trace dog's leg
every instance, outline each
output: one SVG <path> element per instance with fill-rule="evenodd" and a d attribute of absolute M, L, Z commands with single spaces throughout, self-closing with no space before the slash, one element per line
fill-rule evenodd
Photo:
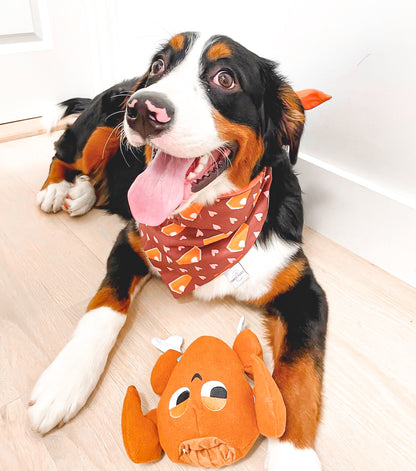
<path fill-rule="evenodd" d="M 149 269 L 140 254 L 138 237 L 135 233 L 134 249 L 131 244 L 132 223 L 125 228 L 121 231 L 108 259 L 107 266 L 107 273 L 98 291 L 88 306 L 87 312 L 80 320 L 72 338 L 49 367 L 41 375 L 32 392 L 29 407 L 29 415 L 33 428 L 42 433 L 46 433 L 57 425 L 66 422 L 76 415 L 83 406 L 94 389 L 105 367 L 108 355 L 115 344 L 118 335 L 125 322 L 134 289 L 143 284 L 149 273 Z"/>
<path fill-rule="evenodd" d="M 287 410 L 287 422 L 285 434 L 280 440 L 269 439 L 266 466 L 267 471 L 316 471 L 321 470 L 320 462 L 314 450 L 314 444 L 320 417 L 321 395 L 327 316 L 327 305 L 325 295 L 308 267 L 306 273 L 294 288 L 273 300 L 268 307 L 267 325 L 275 363 L 273 376 L 282 393 Z"/>

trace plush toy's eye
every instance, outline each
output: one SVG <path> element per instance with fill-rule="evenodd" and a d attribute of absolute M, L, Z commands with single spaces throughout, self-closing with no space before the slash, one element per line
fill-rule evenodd
<path fill-rule="evenodd" d="M 218 411 L 224 408 L 226 404 L 227 398 L 227 390 L 225 386 L 222 382 L 218 381 L 208 381 L 202 386 L 201 391 L 201 398 L 204 405 L 209 409 L 214 411 Z"/>
<path fill-rule="evenodd" d="M 187 408 L 188 402 L 190 395 L 190 390 L 186 387 L 182 387 L 175 392 L 171 397 L 169 403 L 169 413 L 173 418 L 177 418 L 183 415 Z"/>

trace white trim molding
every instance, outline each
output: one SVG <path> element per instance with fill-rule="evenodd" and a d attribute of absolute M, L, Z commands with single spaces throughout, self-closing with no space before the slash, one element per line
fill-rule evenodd
<path fill-rule="evenodd" d="M 405 196 L 397 193 L 389 189 L 387 189 L 367 179 L 358 176 L 352 173 L 316 158 L 304 153 L 300 153 L 299 158 L 312 164 L 359 185 L 392 200 L 416 210 L 416 201 Z"/>
<path fill-rule="evenodd" d="M 305 214 L 305 224 L 367 260 L 413 286 L 416 286 L 416 252 L 415 248 L 416 230 L 416 202 L 365 179 L 304 153 L 300 153 L 295 170 L 302 186 Z"/>

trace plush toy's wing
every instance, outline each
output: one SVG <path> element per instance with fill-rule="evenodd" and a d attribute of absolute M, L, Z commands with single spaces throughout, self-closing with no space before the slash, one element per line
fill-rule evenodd
<path fill-rule="evenodd" d="M 255 410 L 259 432 L 263 435 L 272 438 L 278 438 L 284 434 L 286 423 L 286 408 L 282 396 L 278 387 L 266 366 L 263 360 L 262 348 L 258 339 L 254 333 L 248 329 L 244 329 L 236 338 L 233 347 L 243 365 L 245 371 L 254 381 Z"/>
<path fill-rule="evenodd" d="M 152 371 L 151 376 L 151 383 L 153 390 L 157 394 L 161 396 L 169 380 L 171 374 L 173 370 L 177 364 L 178 358 L 182 355 L 181 352 L 174 350 L 169 350 L 160 356 L 155 365 Z"/>
<path fill-rule="evenodd" d="M 319 90 L 313 89 L 304 89 L 306 90 L 297 91 L 296 93 L 300 99 L 305 110 L 311 109 L 319 105 L 332 98 L 332 96 L 325 93 Z"/>
<path fill-rule="evenodd" d="M 140 396 L 134 386 L 129 386 L 124 400 L 122 414 L 122 430 L 124 445 L 128 455 L 133 462 L 138 463 L 142 463 L 154 461 L 160 458 L 162 451 L 159 441 L 158 431 L 155 419 L 155 410 L 150 411 L 145 417 L 142 412 Z"/>
<path fill-rule="evenodd" d="M 258 428 L 260 433 L 267 437 L 274 438 L 278 438 L 282 436 L 285 430 L 286 424 L 286 408 L 280 391 L 265 364 L 258 356 L 253 359 L 252 367 L 254 382 L 254 386 L 255 408 Z"/>

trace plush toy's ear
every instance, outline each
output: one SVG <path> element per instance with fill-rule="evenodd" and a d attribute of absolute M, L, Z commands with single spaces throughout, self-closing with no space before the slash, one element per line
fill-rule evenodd
<path fill-rule="evenodd" d="M 333 97 L 319 90 L 313 89 L 307 89 L 301 90 L 296 92 L 305 110 L 309 110 L 318 106 L 326 101 L 331 99 Z"/>
<path fill-rule="evenodd" d="M 244 367 L 245 372 L 253 378 L 254 382 L 254 386 L 255 408 L 258 428 L 260 433 L 265 436 L 272 438 L 277 438 L 283 435 L 286 424 L 286 410 L 282 396 L 278 387 L 267 368 L 262 358 L 263 357 L 261 345 L 254 333 L 247 329 L 241 332 L 236 338 L 233 348 L 239 357 Z"/>
<path fill-rule="evenodd" d="M 151 375 L 151 384 L 153 389 L 156 394 L 161 395 L 166 387 L 171 374 L 173 370 L 177 363 L 178 357 L 182 356 L 181 352 L 174 350 L 167 350 L 164 354 L 160 356 L 153 369 Z"/>
<path fill-rule="evenodd" d="M 279 125 L 278 134 L 279 146 L 285 145 L 289 147 L 289 157 L 292 165 L 296 163 L 297 159 L 300 142 L 304 126 L 305 119 L 304 110 L 300 98 L 288 84 L 284 82 L 278 89 L 278 97 L 282 106 L 282 113 Z"/>

